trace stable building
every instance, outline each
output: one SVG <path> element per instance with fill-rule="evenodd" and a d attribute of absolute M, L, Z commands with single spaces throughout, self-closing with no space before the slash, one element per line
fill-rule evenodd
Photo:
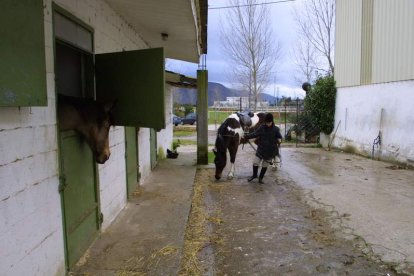
<path fill-rule="evenodd" d="M 337 88 L 335 123 L 333 145 L 342 148 L 347 148 L 366 155 L 385 160 L 396 161 L 408 165 L 414 165 L 414 138 L 412 134 L 412 129 L 414 125 L 414 113 L 411 106 L 414 101 L 414 0 L 336 0 L 336 9 L 335 76 Z"/>
<path fill-rule="evenodd" d="M 207 0 L 163 0 L 141 1 L 115 0 L 2 0 L 0 4 L 3 15 L 0 19 L 2 36 L 0 46 L 0 269 L 0 275 L 65 275 L 84 253 L 101 231 L 105 230 L 125 206 L 129 196 L 145 178 L 149 176 L 158 159 L 163 157 L 172 142 L 172 85 L 181 85 L 169 80 L 165 70 L 165 58 L 171 58 L 196 63 L 207 53 Z M 59 131 L 57 94 L 80 98 L 88 98 L 100 101 L 116 101 L 115 124 L 109 132 L 110 159 L 101 165 L 96 163 L 89 147 L 75 131 Z"/>

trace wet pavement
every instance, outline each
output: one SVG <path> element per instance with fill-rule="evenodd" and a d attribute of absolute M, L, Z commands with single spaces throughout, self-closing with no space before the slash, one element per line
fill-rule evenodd
<path fill-rule="evenodd" d="M 339 216 L 340 219 L 332 223 L 337 227 L 342 226 L 345 238 L 362 237 L 371 248 L 371 254 L 395 266 L 398 271 L 404 271 L 408 267 L 412 267 L 409 271 L 413 274 L 414 253 L 414 172 L 389 163 L 378 161 L 355 155 L 329 151 L 321 149 L 299 149 L 285 150 L 284 158 L 286 162 L 281 175 L 287 175 L 299 186 L 305 189 L 307 203 L 317 208 L 322 208 L 333 215 Z"/>
<path fill-rule="evenodd" d="M 284 145 L 282 149 L 282 164 L 278 170 L 268 170 L 262 186 L 255 180 L 249 184 L 246 179 L 251 173 L 251 163 L 254 153 L 250 147 L 239 148 L 236 164 L 236 177 L 232 180 L 223 179 L 219 181 L 214 180 L 214 165 L 195 166 L 196 153 L 194 145 L 178 147 L 179 159 L 161 160 L 147 183 L 143 184 L 120 215 L 87 252 L 72 274 L 77 275 L 385 275 L 414 275 L 414 171 L 402 169 L 391 164 L 372 160 L 354 155 L 314 148 L 295 148 Z M 214 141 L 214 130 L 209 130 L 209 141 Z"/>
<path fill-rule="evenodd" d="M 238 153 L 235 179 L 215 182 L 212 170 L 198 170 L 196 184 L 204 187 L 205 200 L 204 205 L 208 213 L 207 234 L 210 241 L 201 261 L 205 275 L 394 275 L 400 273 L 413 274 L 411 253 L 414 235 L 408 229 L 414 229 L 413 224 L 414 205 L 410 201 L 399 197 L 413 198 L 410 193 L 414 192 L 413 179 L 413 171 L 405 170 L 396 171 L 392 169 L 391 164 L 375 161 L 353 155 L 335 152 L 327 152 L 322 149 L 286 148 L 282 150 L 282 166 L 278 171 L 269 171 L 265 177 L 265 185 L 259 185 L 256 180 L 249 184 L 246 179 L 251 173 L 252 149 L 246 148 Z M 383 186 L 389 187 L 382 191 Z M 342 177 L 342 182 L 336 179 Z"/>

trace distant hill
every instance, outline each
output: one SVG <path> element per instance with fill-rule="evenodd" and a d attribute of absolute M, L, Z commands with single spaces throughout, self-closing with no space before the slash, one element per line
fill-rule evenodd
<path fill-rule="evenodd" d="M 214 104 L 214 101 L 225 101 L 227 97 L 243 97 L 248 96 L 247 92 L 230 89 L 221 84 L 213 82 L 208 82 L 208 105 L 211 106 Z M 174 103 L 187 104 L 191 104 L 195 105 L 197 100 L 197 89 L 177 88 L 173 88 L 173 99 Z M 271 103 L 275 102 L 275 97 L 265 93 L 261 93 L 261 101 L 268 101 Z"/>

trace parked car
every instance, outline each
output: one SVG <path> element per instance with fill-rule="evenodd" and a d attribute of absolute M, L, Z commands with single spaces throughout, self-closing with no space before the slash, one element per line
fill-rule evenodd
<path fill-rule="evenodd" d="M 188 114 L 187 114 L 185 118 L 182 119 L 182 124 L 188 124 L 193 125 L 196 121 L 196 113 L 190 113 Z"/>
<path fill-rule="evenodd" d="M 180 125 L 181 123 L 182 125 L 182 118 L 174 114 L 172 116 L 172 123 L 176 126 Z"/>

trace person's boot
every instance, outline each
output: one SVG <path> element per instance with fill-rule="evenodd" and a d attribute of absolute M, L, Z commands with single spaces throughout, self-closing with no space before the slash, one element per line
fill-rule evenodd
<path fill-rule="evenodd" d="M 263 179 L 264 176 L 267 170 L 267 168 L 265 167 L 263 167 L 260 172 L 259 178 L 259 182 L 260 184 L 264 184 Z"/>
<path fill-rule="evenodd" d="M 248 178 L 248 182 L 250 182 L 254 179 L 257 178 L 258 170 L 259 167 L 257 166 L 253 166 L 253 174 L 252 176 Z"/>

